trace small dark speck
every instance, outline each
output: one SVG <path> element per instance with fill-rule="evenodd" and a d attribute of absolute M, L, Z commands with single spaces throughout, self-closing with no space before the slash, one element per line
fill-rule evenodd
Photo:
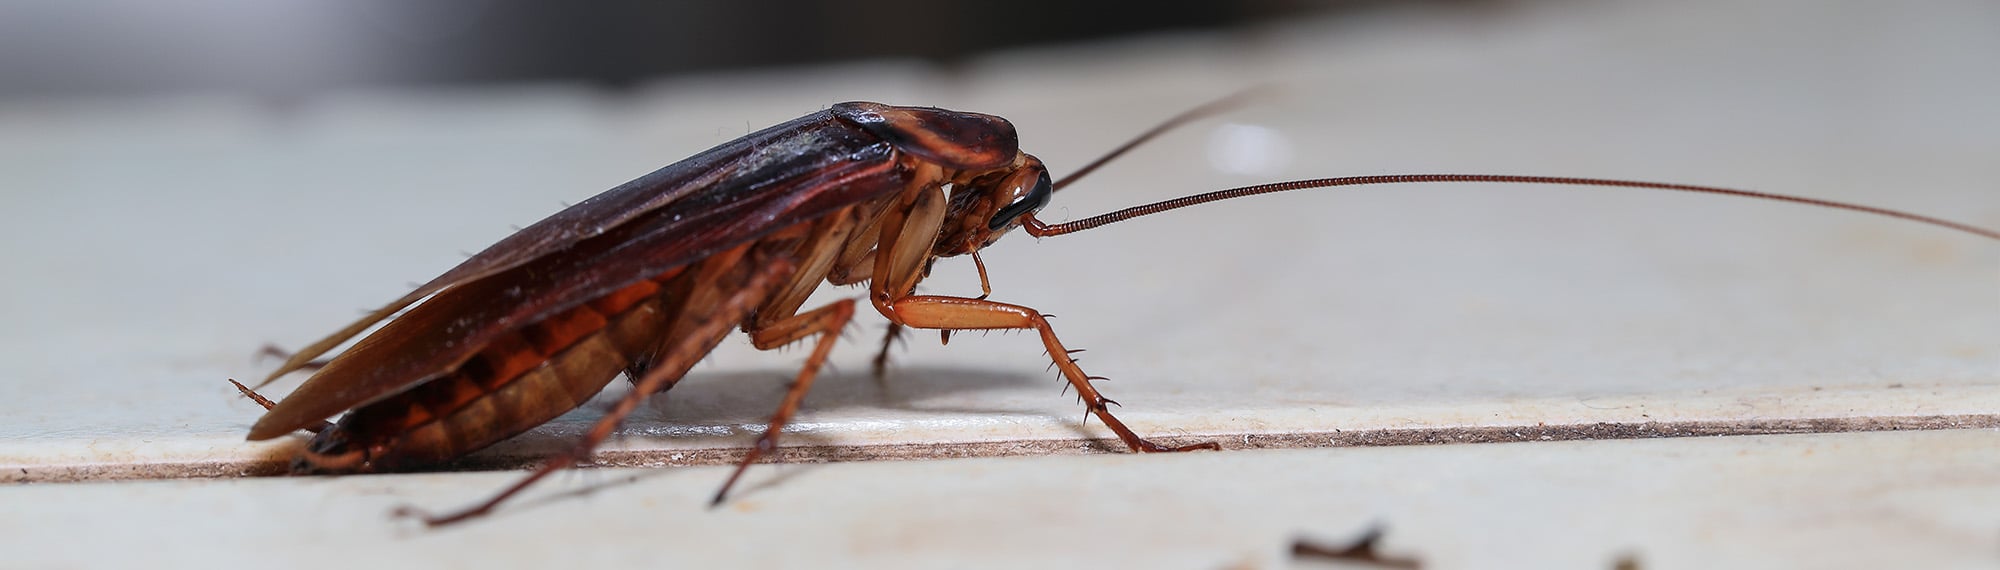
<path fill-rule="evenodd" d="M 1895 389 L 1900 389 L 1905 387 L 1903 383 L 1894 383 L 1889 385 L 1888 384 L 1888 388 Z"/>

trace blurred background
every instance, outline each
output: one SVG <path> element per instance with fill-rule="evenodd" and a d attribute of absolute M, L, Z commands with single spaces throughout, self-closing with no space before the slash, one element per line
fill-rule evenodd
<path fill-rule="evenodd" d="M 593 3 L 583 10 L 566 4 L 517 0 L 449 0 L 416 3 L 387 0 L 231 0 L 160 2 L 140 0 L 8 0 L 0 5 L 0 97 L 140 94 L 183 91 L 226 91 L 285 98 L 338 87 L 576 81 L 614 88 L 677 73 L 884 58 L 910 58 L 946 67 L 981 52 L 1149 33 L 1242 30 L 1269 22 L 1375 9 L 1392 2 L 1305 0 L 1063 2 L 1054 0 L 991 2 L 864 1 L 686 2 L 617 1 Z M 1490 2 L 1433 2 L 1463 9 L 1501 9 Z"/>

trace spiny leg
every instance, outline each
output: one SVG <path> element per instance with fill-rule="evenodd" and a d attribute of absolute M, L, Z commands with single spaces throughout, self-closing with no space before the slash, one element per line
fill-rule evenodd
<path fill-rule="evenodd" d="M 729 491 L 749 466 L 757 461 L 761 456 L 774 450 L 783 427 L 795 413 L 830 354 L 840 332 L 852 318 L 854 311 L 854 299 L 845 299 L 806 313 L 799 314 L 750 331 L 753 343 L 759 350 L 772 350 L 815 335 L 820 336 L 814 349 L 788 391 L 782 403 L 763 433 L 712 499 L 711 507 L 721 504 Z"/>
<path fill-rule="evenodd" d="M 534 472 L 480 504 L 446 516 L 431 516 L 407 507 L 398 509 L 397 515 L 419 517 L 429 526 L 441 526 L 484 515 L 509 498 L 550 474 L 572 466 L 586 459 L 647 397 L 676 382 L 728 335 L 730 329 L 745 318 L 768 296 L 782 277 L 793 269 L 789 263 L 769 263 L 714 310 L 682 316 L 684 326 L 672 327 L 677 332 L 686 331 L 687 342 L 676 345 L 655 355 L 644 377 L 602 417 L 571 451 L 550 457 Z"/>
<path fill-rule="evenodd" d="M 258 404 L 268 411 L 275 407 L 276 403 L 233 379 L 227 379 L 242 395 Z M 301 428 L 308 432 L 317 434 L 324 430 L 333 427 L 331 422 L 322 421 L 319 425 Z"/>
<path fill-rule="evenodd" d="M 275 344 L 264 344 L 257 353 L 258 357 L 276 358 L 282 361 L 290 359 L 295 353 L 284 349 Z M 332 359 L 318 359 L 299 364 L 294 370 L 315 370 L 325 367 Z"/>
<path fill-rule="evenodd" d="M 1203 449 L 1219 450 L 1219 444 L 1211 442 L 1175 447 L 1162 446 L 1140 438 L 1108 411 L 1108 405 L 1116 403 L 1102 396 L 1091 383 L 1092 378 L 1084 373 L 1055 335 L 1044 315 L 1028 307 L 978 299 L 940 296 L 909 296 L 887 302 L 893 314 L 892 319 L 915 328 L 954 330 L 989 329 L 1032 329 L 1039 333 L 1050 357 L 1086 405 L 1090 413 L 1098 417 L 1131 449 L 1138 452 L 1173 452 Z"/>
<path fill-rule="evenodd" d="M 240 394 L 260 405 L 268 411 L 274 408 L 277 405 L 272 401 L 244 385 L 232 379 L 226 379 L 230 383 L 238 390 Z"/>

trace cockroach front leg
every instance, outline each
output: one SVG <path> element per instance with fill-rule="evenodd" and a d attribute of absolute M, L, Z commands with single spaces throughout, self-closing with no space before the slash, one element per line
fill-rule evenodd
<path fill-rule="evenodd" d="M 1108 411 L 1108 405 L 1116 403 L 1101 395 L 1091 383 L 1092 377 L 1085 374 L 1056 336 L 1046 318 L 1039 312 L 1027 307 L 972 298 L 914 295 L 879 303 L 891 320 L 915 328 L 955 330 L 1031 329 L 1039 333 L 1050 356 L 1065 377 L 1076 390 L 1090 412 L 1102 421 L 1132 450 L 1138 452 L 1171 452 L 1197 450 L 1219 450 L 1219 444 L 1211 442 L 1175 447 L 1162 446 L 1141 438 Z"/>

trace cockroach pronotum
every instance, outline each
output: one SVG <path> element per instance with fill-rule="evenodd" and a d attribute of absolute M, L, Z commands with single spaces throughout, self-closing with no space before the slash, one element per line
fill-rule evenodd
<path fill-rule="evenodd" d="M 1044 317 L 1035 309 L 994 300 L 977 252 L 1016 228 L 1036 237 L 1055 236 L 1207 202 L 1282 191 L 1374 184 L 1437 182 L 1525 183 L 1674 190 L 1784 201 L 1901 218 L 2000 240 L 2000 232 L 1915 214 L 1826 200 L 1702 186 L 1603 179 L 1500 175 L 1391 175 L 1314 179 L 1250 186 L 1181 198 L 1060 224 L 1045 223 L 1035 216 L 1059 189 L 1175 125 L 1218 112 L 1235 98 L 1204 105 L 1164 122 L 1060 181 L 1052 181 L 1041 160 L 1022 151 L 1009 121 L 986 114 L 861 102 L 843 103 L 723 144 L 576 204 L 513 234 L 369 315 L 291 355 L 264 383 L 299 369 L 381 321 L 388 322 L 319 368 L 302 386 L 275 404 L 237 385 L 269 410 L 250 430 L 249 440 L 271 439 L 302 429 L 316 433 L 291 465 L 297 473 L 352 473 L 405 470 L 444 463 L 531 429 L 579 406 L 624 371 L 635 384 L 572 448 L 478 506 L 425 520 L 433 526 L 478 516 L 552 472 L 584 460 L 646 397 L 669 388 L 736 327 L 764 351 L 812 338 L 814 348 L 766 428 L 713 498 L 719 504 L 747 467 L 772 450 L 856 309 L 854 298 L 799 312 L 821 281 L 838 285 L 867 283 L 867 302 L 897 330 L 1033 330 L 1088 410 L 1135 453 L 1221 448 L 1214 442 L 1171 448 L 1146 440 L 1121 423 Z M 971 255 L 985 292 L 977 298 L 914 294 L 936 259 Z"/>

